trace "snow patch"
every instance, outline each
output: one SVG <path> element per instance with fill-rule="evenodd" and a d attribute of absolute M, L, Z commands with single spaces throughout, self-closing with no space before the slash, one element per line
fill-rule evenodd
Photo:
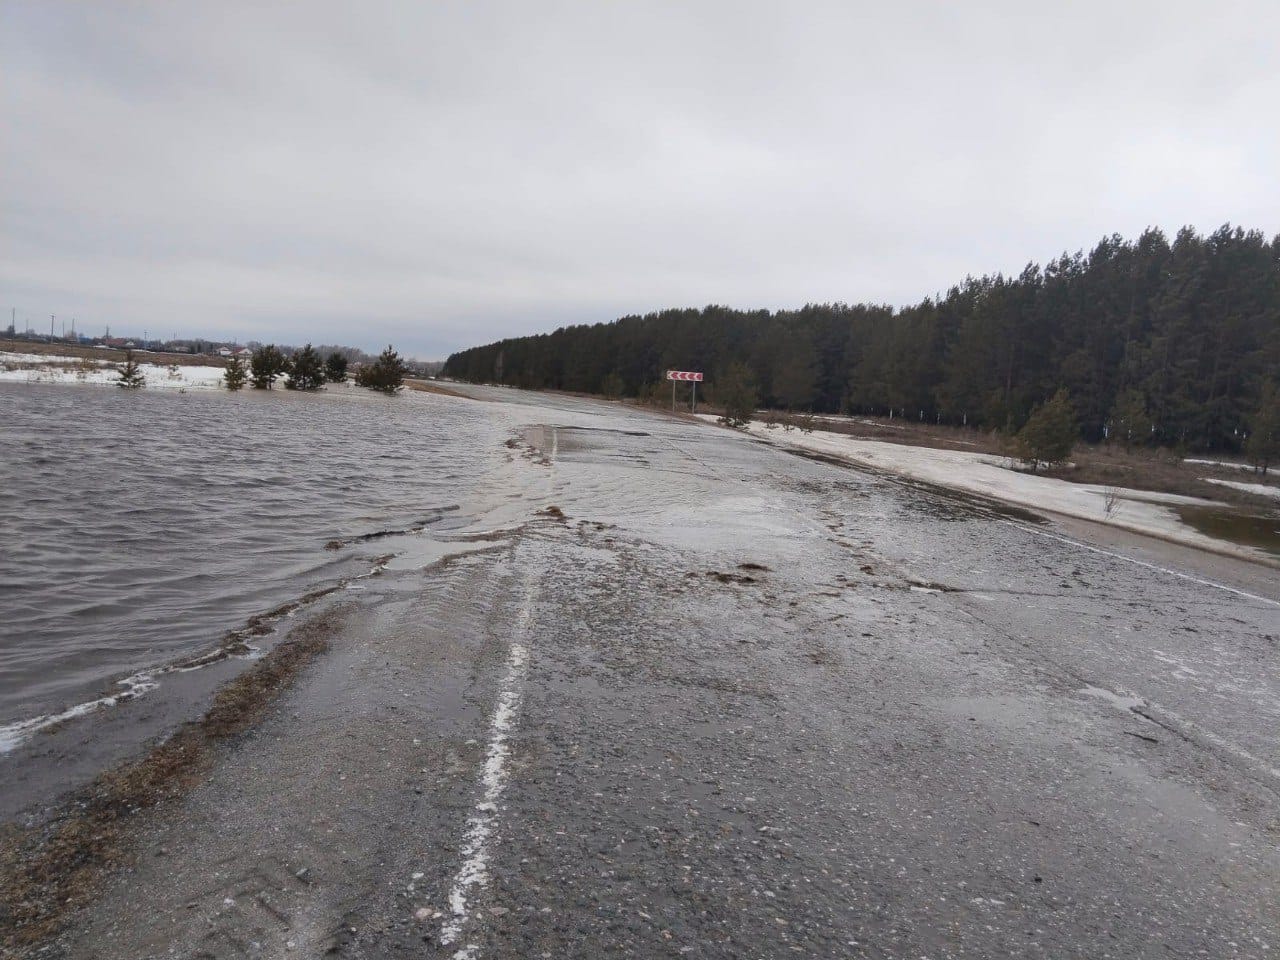
<path fill-rule="evenodd" d="M 77 385 L 115 385 L 118 380 L 117 366 L 124 363 L 123 354 L 118 361 L 88 360 L 79 357 L 40 355 L 0 352 L 0 382 L 20 382 Z M 167 365 L 147 362 L 135 355 L 147 389 L 170 389 L 193 390 L 222 389 L 225 368 L 221 366 L 209 366 Z M 7 364 L 24 364 L 23 368 L 12 370 L 2 369 Z"/>
<path fill-rule="evenodd" d="M 1217 501 L 1181 495 L 1077 483 L 1015 470 L 1012 458 L 966 451 L 904 445 L 864 439 L 827 431 L 780 433 L 754 421 L 745 429 L 753 436 L 775 445 L 825 454 L 936 485 L 1027 508 L 1045 510 L 1098 523 L 1103 523 L 1191 545 L 1255 558 L 1261 555 L 1258 550 L 1210 537 L 1183 523 L 1173 508 L 1180 506 L 1225 506 Z M 712 415 L 698 415 L 707 422 L 716 421 Z M 1108 501 L 1118 490 L 1109 510 Z"/>
<path fill-rule="evenodd" d="M 1185 458 L 1183 462 L 1194 465 L 1209 466 L 1231 469 L 1253 469 L 1251 465 L 1234 461 L 1225 461 L 1205 459 Z"/>
<path fill-rule="evenodd" d="M 1239 490 L 1251 494 L 1280 499 L 1280 486 L 1274 486 L 1265 484 L 1231 481 L 1213 478 L 1204 477 L 1200 478 L 1205 482 Z"/>

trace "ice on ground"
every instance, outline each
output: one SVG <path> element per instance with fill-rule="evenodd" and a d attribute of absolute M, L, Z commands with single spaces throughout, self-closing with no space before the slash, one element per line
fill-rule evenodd
<path fill-rule="evenodd" d="M 990 498 L 1001 502 L 1107 524 L 1193 546 L 1254 558 L 1262 555 L 1254 549 L 1207 536 L 1183 523 L 1173 508 L 1181 506 L 1225 506 L 1216 501 L 1181 495 L 1076 483 L 1015 470 L 1015 462 L 1010 458 L 968 451 L 913 446 L 866 439 L 816 429 L 809 433 L 768 428 L 760 422 L 751 422 L 746 429 L 753 436 L 780 446 L 833 456 L 939 486 Z M 699 418 L 715 423 L 715 416 L 702 414 Z"/>
<path fill-rule="evenodd" d="M 1205 482 L 1219 485 L 1251 494 L 1280 499 L 1280 486 L 1276 486 L 1264 484 L 1233 481 L 1205 477 L 1201 479 Z"/>
<path fill-rule="evenodd" d="M 90 360 L 81 357 L 42 355 L 0 352 L 0 382 L 22 382 L 60 384 L 114 385 L 118 379 L 117 367 L 122 366 L 124 361 L 123 354 L 118 361 Z M 170 365 L 147 362 L 135 356 L 145 380 L 145 387 L 149 389 L 218 389 L 222 387 L 225 368 L 221 366 Z M 4 369 L 7 364 L 22 364 L 18 369 Z"/>

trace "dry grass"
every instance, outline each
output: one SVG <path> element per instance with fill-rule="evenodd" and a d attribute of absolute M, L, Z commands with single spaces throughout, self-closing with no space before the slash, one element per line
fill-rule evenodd
<path fill-rule="evenodd" d="M 435 381 L 430 381 L 406 378 L 403 385 L 408 389 L 420 392 L 424 392 L 457 398 L 473 400 L 478 399 L 446 387 Z"/>
<path fill-rule="evenodd" d="M 125 358 L 125 350 L 78 346 L 68 343 L 41 343 L 18 340 L 0 339 L 0 351 L 19 353 L 123 362 Z M 215 354 L 196 355 L 134 350 L 135 360 L 162 365 L 197 366 L 220 366 L 225 364 L 225 359 Z"/>
<path fill-rule="evenodd" d="M 1073 452 L 1071 465 L 1051 469 L 1046 475 L 1073 482 L 1178 494 L 1251 506 L 1276 507 L 1276 500 L 1204 481 L 1207 477 L 1239 482 L 1280 484 L 1275 476 L 1261 477 L 1249 471 L 1198 464 L 1184 463 L 1179 455 L 1171 451 L 1135 449 L 1127 453 L 1118 447 L 1081 445 Z"/>
<path fill-rule="evenodd" d="M 915 422 L 900 418 L 842 417 L 816 415 L 810 420 L 805 414 L 789 414 L 777 411 L 761 411 L 757 419 L 767 425 L 774 422 L 779 430 L 802 428 L 845 434 L 859 438 L 906 445 L 958 450 L 1003 456 L 1009 454 L 1007 439 L 997 431 L 982 432 L 977 429 Z"/>
<path fill-rule="evenodd" d="M 7 372 L 24 370 L 33 371 L 53 370 L 70 372 L 78 374 L 90 374 L 103 369 L 107 370 L 116 369 L 114 364 L 100 365 L 87 358 L 81 358 L 72 360 L 58 359 L 43 361 L 28 361 L 6 360 L 0 366 Z"/>
<path fill-rule="evenodd" d="M 271 703 L 311 661 L 327 650 L 333 615 L 299 626 L 275 649 L 218 691 L 203 718 L 180 727 L 174 735 L 139 759 L 105 773 L 71 798 L 48 826 L 27 832 L 10 829 L 0 840 L 0 952 L 5 953 L 38 944 L 57 932 L 67 914 L 88 902 L 108 873 L 129 862 L 129 834 L 134 818 L 145 811 L 184 795 L 212 765 L 214 748 L 257 724 Z"/>

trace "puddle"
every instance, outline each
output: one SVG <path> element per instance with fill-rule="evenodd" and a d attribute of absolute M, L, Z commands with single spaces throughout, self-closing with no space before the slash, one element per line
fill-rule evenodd
<path fill-rule="evenodd" d="M 648 432 L 610 428 L 575 426 L 562 426 L 551 424 L 538 424 L 525 427 L 523 433 L 525 441 L 542 454 L 554 460 L 563 451 L 606 450 L 633 456 L 618 448 L 624 442 L 622 438 L 643 438 L 652 436 Z M 609 437 L 615 438 L 610 442 Z"/>
<path fill-rule="evenodd" d="M 1176 507 L 1176 512 L 1182 521 L 1205 535 L 1237 544 L 1259 549 L 1275 557 L 1280 557 L 1280 517 L 1275 514 L 1264 514 L 1245 512 L 1228 508 L 1186 505 Z"/>
<path fill-rule="evenodd" d="M 560 426 L 555 428 L 561 431 L 569 431 L 578 432 L 611 434 L 634 437 L 650 437 L 650 433 L 643 431 L 612 428 L 577 426 Z"/>

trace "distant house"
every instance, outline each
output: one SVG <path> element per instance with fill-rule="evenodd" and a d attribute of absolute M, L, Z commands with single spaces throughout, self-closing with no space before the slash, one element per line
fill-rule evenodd
<path fill-rule="evenodd" d="M 234 352 L 235 356 L 243 358 L 251 358 L 253 351 L 246 347 L 242 347 Z"/>
<path fill-rule="evenodd" d="M 233 355 L 233 351 L 227 347 L 220 347 L 217 352 L 219 356 L 224 357 L 229 357 Z"/>

